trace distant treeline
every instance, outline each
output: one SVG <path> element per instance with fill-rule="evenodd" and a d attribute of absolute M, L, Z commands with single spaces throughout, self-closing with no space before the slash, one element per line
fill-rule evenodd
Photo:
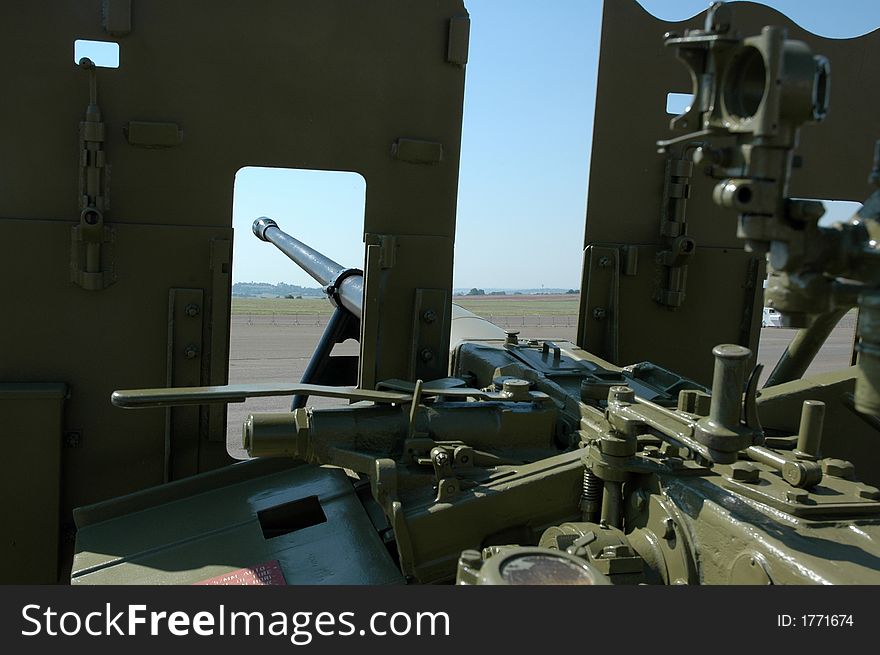
<path fill-rule="evenodd" d="M 486 296 L 529 295 L 551 295 L 574 294 L 580 294 L 579 290 L 570 288 L 566 290 L 560 289 L 504 289 L 488 290 L 477 288 L 472 288 L 468 291 L 460 290 L 455 290 L 454 295 L 459 296 Z"/>
<path fill-rule="evenodd" d="M 294 297 L 298 296 L 311 297 L 320 297 L 324 295 L 323 291 L 319 288 L 303 287 L 298 285 L 283 283 L 273 284 L 262 282 L 239 282 L 232 285 L 232 295 L 240 297 Z"/>
<path fill-rule="evenodd" d="M 237 282 L 232 285 L 232 295 L 239 297 L 270 297 L 295 298 L 299 296 L 306 297 L 324 297 L 324 291 L 317 287 L 303 287 L 298 285 L 283 283 L 273 284 L 262 282 Z M 577 294 L 580 290 L 574 289 L 549 288 L 534 289 L 501 289 L 493 288 L 483 289 L 473 288 L 469 290 L 456 289 L 453 295 L 460 296 L 507 295 L 541 295 L 564 294 Z"/>

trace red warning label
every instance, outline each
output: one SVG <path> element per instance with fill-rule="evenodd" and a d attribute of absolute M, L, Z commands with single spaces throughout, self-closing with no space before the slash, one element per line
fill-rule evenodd
<path fill-rule="evenodd" d="M 285 586 L 286 582 L 277 559 L 266 562 L 237 570 L 196 583 L 194 585 L 268 585 Z"/>

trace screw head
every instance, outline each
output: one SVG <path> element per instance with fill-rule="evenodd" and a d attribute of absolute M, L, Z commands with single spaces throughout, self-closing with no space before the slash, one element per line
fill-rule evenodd
<path fill-rule="evenodd" d="M 592 315 L 594 319 L 598 320 L 602 320 L 606 318 L 607 314 L 607 310 L 602 307 L 597 307 L 593 309 Z"/>
<path fill-rule="evenodd" d="M 82 435 L 80 431 L 76 430 L 71 430 L 64 433 L 64 445 L 69 448 L 75 448 L 80 446 L 82 439 Z"/>
<path fill-rule="evenodd" d="M 194 344 L 188 344 L 184 349 L 183 354 L 186 359 L 194 359 L 199 353 L 199 348 Z"/>
<path fill-rule="evenodd" d="M 420 357 L 423 362 L 428 362 L 432 360 L 434 356 L 433 351 L 429 348 L 423 348 L 420 353 Z"/>
<path fill-rule="evenodd" d="M 437 318 L 437 313 L 433 310 L 429 309 L 422 313 L 422 319 L 427 323 L 433 323 Z"/>
<path fill-rule="evenodd" d="M 598 266 L 601 268 L 606 268 L 610 266 L 611 265 L 611 261 L 610 257 L 606 256 L 603 256 L 598 259 Z"/>
<path fill-rule="evenodd" d="M 186 315 L 190 317 L 196 317 L 200 312 L 200 306 L 194 303 L 190 303 L 186 305 L 184 310 Z"/>
<path fill-rule="evenodd" d="M 449 457 L 447 453 L 441 451 L 434 454 L 433 460 L 436 465 L 441 467 L 446 465 L 449 461 Z"/>

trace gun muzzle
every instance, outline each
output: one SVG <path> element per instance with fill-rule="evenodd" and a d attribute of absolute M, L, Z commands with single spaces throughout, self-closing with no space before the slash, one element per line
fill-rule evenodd
<path fill-rule="evenodd" d="M 363 272 L 357 269 L 346 268 L 312 248 L 282 231 L 274 220 L 267 217 L 261 217 L 254 221 L 252 228 L 257 237 L 274 245 L 322 286 L 333 303 L 346 309 L 360 320 L 362 316 L 363 292 Z"/>

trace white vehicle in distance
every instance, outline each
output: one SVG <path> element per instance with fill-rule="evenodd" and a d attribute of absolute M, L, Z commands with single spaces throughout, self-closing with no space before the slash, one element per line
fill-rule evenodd
<path fill-rule="evenodd" d="M 775 308 L 763 307 L 762 327 L 782 327 L 781 315 Z"/>

